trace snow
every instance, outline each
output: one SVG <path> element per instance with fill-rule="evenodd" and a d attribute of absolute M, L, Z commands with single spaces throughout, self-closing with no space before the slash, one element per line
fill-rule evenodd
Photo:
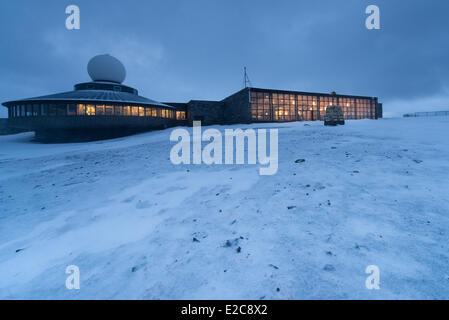
<path fill-rule="evenodd" d="M 449 299 L 449 143 L 449 117 L 346 121 L 346 126 L 326 127 L 320 122 L 240 125 L 229 128 L 279 128 L 279 171 L 273 176 L 259 176 L 259 165 L 173 165 L 170 161 L 170 129 L 99 142 L 64 144 L 42 144 L 31 142 L 32 135 L 28 133 L 0 137 L 0 299 L 326 299 Z M 66 290 L 66 268 L 69 264 L 80 267 L 81 290 Z M 377 265 L 380 269 L 380 290 L 368 290 L 365 286 L 367 265 Z M 213 126 L 224 133 L 225 126 Z"/>

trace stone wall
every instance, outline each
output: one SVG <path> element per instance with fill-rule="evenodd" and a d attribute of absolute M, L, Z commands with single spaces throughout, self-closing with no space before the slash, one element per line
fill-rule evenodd
<path fill-rule="evenodd" d="M 187 109 L 187 114 L 188 124 L 191 126 L 194 120 L 200 120 L 202 123 L 202 125 L 208 125 L 219 124 L 223 123 L 224 119 L 224 101 L 214 101 L 196 100 L 192 100 L 188 102 Z"/>
<path fill-rule="evenodd" d="M 29 130 L 14 128 L 9 126 L 8 123 L 8 119 L 4 118 L 6 119 L 0 119 L 0 135 L 5 135 L 18 133 L 23 132 L 25 132 Z"/>
<path fill-rule="evenodd" d="M 383 107 L 382 103 L 377 103 L 376 106 L 376 117 L 375 117 L 376 119 L 383 118 Z"/>
<path fill-rule="evenodd" d="M 247 123 L 251 123 L 251 114 L 249 96 L 249 88 L 245 88 L 232 95 L 228 97 L 223 100 L 224 104 L 224 123 L 228 124 Z"/>

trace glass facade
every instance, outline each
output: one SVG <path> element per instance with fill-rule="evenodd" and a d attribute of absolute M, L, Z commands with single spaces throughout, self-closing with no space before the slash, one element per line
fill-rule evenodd
<path fill-rule="evenodd" d="M 251 117 L 252 121 L 303 121 L 324 120 L 327 107 L 331 105 L 338 105 L 342 107 L 345 119 L 375 119 L 375 101 L 371 98 L 363 98 L 333 95 L 308 94 L 291 92 L 292 93 L 282 93 L 275 91 L 270 92 L 250 91 Z"/>
<path fill-rule="evenodd" d="M 9 107 L 9 115 L 11 118 L 22 117 L 49 116 L 125 116 L 148 117 L 155 117 L 173 119 L 177 119 L 177 115 L 174 110 L 161 107 L 137 106 L 108 105 L 100 104 L 67 104 L 62 103 L 58 104 L 37 104 L 17 105 Z"/>

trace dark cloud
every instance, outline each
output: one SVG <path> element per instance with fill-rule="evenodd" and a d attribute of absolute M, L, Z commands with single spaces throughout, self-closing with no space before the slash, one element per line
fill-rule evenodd
<path fill-rule="evenodd" d="M 242 87 L 242 67 L 247 65 L 253 86 L 325 92 L 334 90 L 342 93 L 377 96 L 385 103 L 386 112 L 391 114 L 418 109 L 449 108 L 449 18 L 449 2 L 444 0 L 436 1 L 365 0 L 291 1 L 205 1 L 96 1 L 1 1 L 0 6 L 0 34 L 3 44 L 0 53 L 0 101 L 71 90 L 74 83 L 89 80 L 85 69 L 89 58 L 99 53 L 110 53 L 122 60 L 128 70 L 127 84 L 137 87 L 143 95 L 158 100 L 185 101 L 191 99 L 221 99 Z M 81 31 L 69 31 L 65 29 L 65 7 L 70 4 L 77 4 L 81 11 Z M 381 12 L 381 30 L 366 30 L 365 25 L 365 8 L 371 4 L 379 5 Z"/>

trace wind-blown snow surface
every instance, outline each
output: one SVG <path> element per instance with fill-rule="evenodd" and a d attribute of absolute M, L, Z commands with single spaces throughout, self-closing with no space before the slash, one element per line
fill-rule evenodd
<path fill-rule="evenodd" d="M 243 128 L 279 127 L 279 170 L 275 176 L 259 176 L 259 165 L 173 165 L 169 160 L 171 129 L 101 142 L 47 145 L 28 142 L 33 136 L 29 133 L 0 137 L 0 297 L 4 299 L 77 299 L 81 298 L 132 299 L 214 299 L 218 298 L 241 299 L 349 299 L 396 299 L 400 298 L 449 299 L 449 117 L 348 121 L 346 126 L 324 127 L 321 122 L 239 126 Z M 66 290 L 66 266 L 79 265 L 81 276 L 81 290 Z M 380 267 L 380 290 L 367 290 L 365 268 L 373 264 Z M 301 163 L 295 163 L 295 159 L 306 159 Z"/>

